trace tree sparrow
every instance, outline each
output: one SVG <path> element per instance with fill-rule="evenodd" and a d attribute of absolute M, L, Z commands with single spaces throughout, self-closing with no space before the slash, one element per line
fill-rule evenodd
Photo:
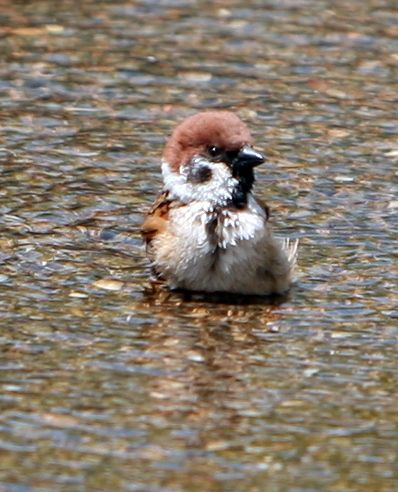
<path fill-rule="evenodd" d="M 269 209 L 252 192 L 254 177 L 253 168 L 264 162 L 264 157 L 251 147 L 251 135 L 246 125 L 234 114 L 228 111 L 207 111 L 189 117 L 177 126 L 166 144 L 162 157 L 163 189 L 142 225 L 141 229 L 156 278 L 165 281 L 171 289 L 184 289 L 194 291 L 217 292 L 258 295 L 282 294 L 289 289 L 298 245 L 275 239 L 268 221 Z"/>

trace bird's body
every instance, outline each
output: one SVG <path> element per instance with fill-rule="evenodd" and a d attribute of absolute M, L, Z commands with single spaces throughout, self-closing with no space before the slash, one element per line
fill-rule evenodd
<path fill-rule="evenodd" d="M 177 127 L 166 146 L 163 156 L 162 167 L 165 186 L 142 226 L 142 233 L 145 239 L 155 275 L 165 281 L 169 287 L 197 291 L 264 295 L 286 292 L 291 282 L 291 274 L 295 259 L 296 245 L 290 247 L 274 238 L 268 220 L 269 210 L 251 191 L 254 180 L 253 167 L 263 162 L 263 157 L 249 146 L 251 139 L 248 129 L 238 117 L 226 111 L 214 111 L 194 115 Z"/>

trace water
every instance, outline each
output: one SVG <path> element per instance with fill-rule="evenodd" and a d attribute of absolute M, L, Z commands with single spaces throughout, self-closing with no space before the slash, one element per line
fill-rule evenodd
<path fill-rule="evenodd" d="M 396 491 L 398 487 L 397 444 L 397 329 L 398 87 L 398 12 L 394 0 L 315 1 L 219 2 L 162 1 L 157 2 L 41 1 L 5 3 L 0 16 L 5 29 L 0 40 L 1 164 L 0 307 L 1 311 L 0 408 L 0 489 L 8 492 L 89 491 L 242 491 L 301 492 Z M 300 237 L 298 279 L 291 293 L 281 300 L 266 300 L 151 292 L 138 226 L 161 185 L 159 159 L 166 136 L 187 114 L 209 108 L 228 108 L 237 112 L 251 127 L 256 145 L 269 159 L 258 171 L 258 194 L 271 205 L 274 228 L 280 236 Z"/>

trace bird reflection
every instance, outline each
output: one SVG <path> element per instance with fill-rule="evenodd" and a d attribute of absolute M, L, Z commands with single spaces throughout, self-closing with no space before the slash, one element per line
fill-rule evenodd
<path fill-rule="evenodd" d="M 147 351 L 157 375 L 147 380 L 147 391 L 155 403 L 157 418 L 165 418 L 165 426 L 185 418 L 185 422 L 197 421 L 201 429 L 230 427 L 239 414 L 255 411 L 257 386 L 262 383 L 261 378 L 256 378 L 253 369 L 261 355 L 261 347 L 268 342 L 265 334 L 274 335 L 270 329 L 281 314 L 274 307 L 283 300 L 258 298 L 209 297 L 198 294 L 172 293 L 168 291 L 159 291 L 146 297 L 147 308 L 158 321 L 148 327 L 146 335 L 149 342 Z M 273 400 L 271 393 L 267 401 L 271 411 Z M 201 432 L 195 434 L 194 440 L 204 438 Z M 262 407 L 262 412 L 268 410 Z"/>

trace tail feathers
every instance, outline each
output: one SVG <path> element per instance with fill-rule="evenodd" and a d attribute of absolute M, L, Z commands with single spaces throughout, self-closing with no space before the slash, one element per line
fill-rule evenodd
<path fill-rule="evenodd" d="M 299 240 L 297 239 L 291 241 L 290 238 L 285 238 L 284 237 L 282 246 L 285 251 L 287 255 L 290 268 L 290 272 L 291 270 L 292 272 L 295 267 L 297 262 L 298 250 Z"/>

